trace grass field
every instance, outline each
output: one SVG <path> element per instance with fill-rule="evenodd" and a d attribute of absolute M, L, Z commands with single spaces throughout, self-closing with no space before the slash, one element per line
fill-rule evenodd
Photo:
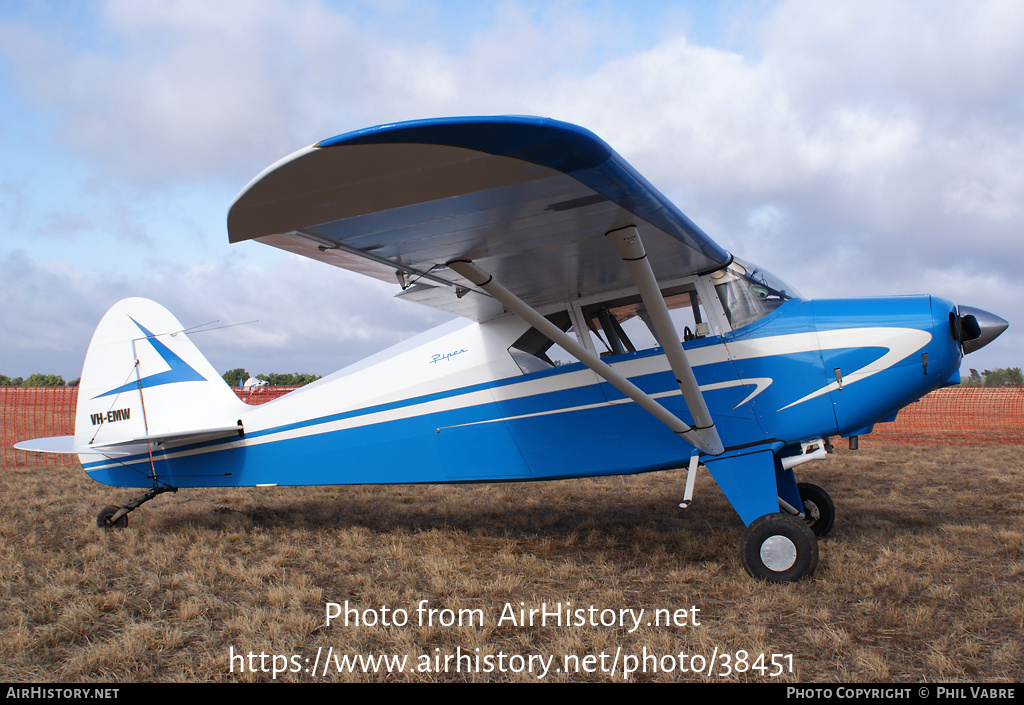
<path fill-rule="evenodd" d="M 684 475 L 674 472 L 597 480 L 491 485 L 185 491 L 160 497 L 133 514 L 126 531 L 97 530 L 93 518 L 102 505 L 123 502 L 131 493 L 93 483 L 78 469 L 21 467 L 4 470 L 0 482 L 0 582 L 5 608 L 0 614 L 0 681 L 230 681 L 273 680 L 285 681 L 460 680 L 624 680 L 623 666 L 634 665 L 631 681 L 1021 681 L 1024 677 L 1024 447 L 1005 447 L 839 450 L 825 461 L 800 467 L 799 479 L 826 487 L 836 500 L 838 519 L 813 578 L 794 585 L 766 585 L 746 577 L 737 554 L 743 527 L 705 471 L 700 478 L 693 507 L 679 510 Z M 602 619 L 612 611 L 645 609 L 641 627 L 580 624 L 520 626 L 500 619 L 506 606 L 532 608 L 568 603 Z M 402 672 L 365 672 L 366 663 L 344 673 L 341 655 L 407 656 Z M 325 624 L 326 604 L 347 602 L 377 625 Z M 671 626 L 646 625 L 657 608 L 676 618 Z M 421 624 L 415 608 L 424 599 L 435 624 Z"/>

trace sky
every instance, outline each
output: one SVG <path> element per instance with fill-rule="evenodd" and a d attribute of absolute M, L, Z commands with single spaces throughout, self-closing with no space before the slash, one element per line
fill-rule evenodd
<path fill-rule="evenodd" d="M 791 281 L 807 298 L 931 294 L 1001 315 L 1011 327 L 991 345 L 965 358 L 963 368 L 1024 367 L 1024 2 L 725 1 L 721 2 L 512 1 L 506 2 L 202 0 L 6 1 L 0 7 L 0 373 L 13 377 L 39 372 L 77 378 L 93 330 L 105 311 L 122 297 L 143 296 L 164 304 L 186 327 L 218 321 L 193 340 L 219 371 L 328 373 L 449 319 L 428 308 L 392 299 L 398 288 L 251 242 L 228 245 L 225 214 L 237 194 L 262 169 L 289 153 L 336 134 L 387 122 L 452 115 L 531 114 L 577 123 L 597 133 L 724 248 Z"/>

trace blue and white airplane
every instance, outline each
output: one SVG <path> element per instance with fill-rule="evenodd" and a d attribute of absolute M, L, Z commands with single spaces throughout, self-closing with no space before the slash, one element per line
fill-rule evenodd
<path fill-rule="evenodd" d="M 550 480 L 686 468 L 682 507 L 690 504 L 697 467 L 706 467 L 747 527 L 740 553 L 744 567 L 755 578 L 788 582 L 812 574 L 818 561 L 817 539 L 832 529 L 835 506 L 824 489 L 795 480 L 793 467 L 825 456 L 831 436 L 857 438 L 935 388 L 958 383 L 961 357 L 995 339 L 1008 325 L 999 317 L 931 296 L 807 301 L 782 280 L 721 248 L 596 135 L 571 124 L 533 117 L 472 117 L 388 124 L 337 136 L 290 155 L 258 175 L 238 196 L 227 217 L 230 242 L 253 240 L 399 285 L 399 297 L 459 315 L 458 319 L 259 407 L 243 404 L 191 342 L 182 325 L 158 304 L 138 298 L 119 301 L 101 320 L 85 358 L 73 437 L 24 442 L 18 448 L 77 453 L 89 476 L 108 485 L 147 489 L 136 500 L 100 511 L 99 526 L 124 527 L 129 512 L 163 492 L 199 487 Z"/>

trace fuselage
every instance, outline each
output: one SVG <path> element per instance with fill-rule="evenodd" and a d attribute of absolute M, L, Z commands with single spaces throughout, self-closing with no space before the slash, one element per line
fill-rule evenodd
<path fill-rule="evenodd" d="M 689 506 L 698 467 L 707 470 L 746 527 L 740 557 L 750 576 L 790 582 L 812 574 L 818 562 L 817 537 L 829 534 L 835 518 L 834 503 L 823 488 L 797 482 L 794 467 L 826 456 L 828 436 L 859 436 L 933 389 L 958 382 L 961 357 L 994 339 L 1007 325 L 999 317 L 928 296 L 848 300 L 806 300 L 784 281 L 724 250 L 599 138 L 580 127 L 544 118 L 499 116 L 432 119 L 383 125 L 325 139 L 274 164 L 245 186 L 227 214 L 231 242 L 252 240 L 398 285 L 403 299 L 470 319 L 441 327 L 258 408 L 244 405 L 192 343 L 180 322 L 155 302 L 134 298 L 115 303 L 98 325 L 83 365 L 74 436 L 55 440 L 79 455 L 89 475 L 107 484 L 149 488 L 126 505 L 103 507 L 96 519 L 100 528 L 126 527 L 129 512 L 163 492 L 186 487 L 514 481 L 626 474 L 687 467 L 682 506 Z M 27 450 L 55 446 L 46 438 Z"/>
<path fill-rule="evenodd" d="M 111 461 L 92 455 L 82 455 L 83 465 L 94 479 L 111 485 L 149 487 L 153 469 L 161 482 L 177 487 L 448 482 L 545 479 L 635 473 L 680 467 L 695 449 L 579 362 L 524 373 L 509 350 L 529 326 L 513 315 L 478 324 L 456 320 L 272 402 L 245 410 L 240 420 L 245 436 L 154 449 L 152 468 L 148 452 Z M 741 328 L 686 341 L 684 347 L 727 451 L 764 444 L 787 446 L 818 437 L 861 434 L 931 390 L 957 381 L 962 349 L 950 329 L 951 302 L 927 296 L 840 300 L 789 300 L 770 313 Z M 604 357 L 605 361 L 687 423 L 691 419 L 660 346 Z"/>

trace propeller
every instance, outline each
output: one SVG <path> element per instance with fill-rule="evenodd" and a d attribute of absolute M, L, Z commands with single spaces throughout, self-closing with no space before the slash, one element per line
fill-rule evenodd
<path fill-rule="evenodd" d="M 957 306 L 957 312 L 956 327 L 958 331 L 957 337 L 962 345 L 964 354 L 968 354 L 982 348 L 1001 334 L 1008 326 L 1008 322 L 1000 317 L 983 310 L 966 306 Z"/>

